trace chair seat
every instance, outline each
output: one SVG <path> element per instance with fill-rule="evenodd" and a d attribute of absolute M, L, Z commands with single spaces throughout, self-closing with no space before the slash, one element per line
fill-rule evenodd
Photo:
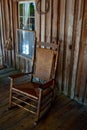
<path fill-rule="evenodd" d="M 15 88 L 16 89 L 20 91 L 20 92 L 24 92 L 24 94 L 26 94 L 33 95 L 33 96 L 38 98 L 39 96 L 39 89 L 38 88 L 40 84 L 31 82 L 29 82 L 27 83 L 21 84 L 13 87 L 13 90 Z"/>

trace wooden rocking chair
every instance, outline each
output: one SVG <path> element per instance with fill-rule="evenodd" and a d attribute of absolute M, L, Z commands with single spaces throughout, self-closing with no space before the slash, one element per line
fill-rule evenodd
<path fill-rule="evenodd" d="M 54 90 L 55 74 L 57 65 L 58 55 L 58 49 L 59 45 L 52 43 L 39 42 L 36 44 L 33 62 L 33 69 L 34 71 L 30 73 L 25 73 L 17 74 L 9 76 L 10 80 L 11 78 L 10 93 L 10 99 L 9 104 L 11 108 L 12 105 L 16 105 L 23 108 L 28 111 L 36 115 L 35 122 L 37 122 L 41 117 L 51 106 L 53 100 L 54 94 Z M 18 78 L 25 75 L 29 76 L 30 74 L 31 80 L 29 82 L 25 83 L 23 83 L 16 85 L 15 82 L 17 79 Z"/>

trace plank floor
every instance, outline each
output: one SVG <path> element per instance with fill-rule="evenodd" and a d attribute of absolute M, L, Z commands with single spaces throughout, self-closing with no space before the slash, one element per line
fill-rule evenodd
<path fill-rule="evenodd" d="M 71 100 L 67 97 L 63 95 L 57 95 L 57 96 L 53 105 L 53 106 L 47 115 L 39 122 L 37 126 L 34 126 L 33 121 L 34 123 L 34 116 L 28 112 L 23 110 L 23 109 L 16 107 L 10 110 L 8 109 L 9 97 L 9 87 L 10 81 L 7 76 L 13 73 L 17 73 L 18 72 L 11 68 L 7 68 L 3 70 L 0 70 L 0 130 L 87 130 L 87 106 L 84 106 L 72 100 Z"/>

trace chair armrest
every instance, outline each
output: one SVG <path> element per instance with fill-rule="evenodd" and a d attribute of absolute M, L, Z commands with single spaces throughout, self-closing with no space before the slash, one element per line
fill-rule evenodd
<path fill-rule="evenodd" d="M 10 79 L 14 79 L 17 78 L 30 74 L 32 74 L 32 72 L 28 72 L 30 73 L 21 73 L 10 75 L 9 76 Z"/>
<path fill-rule="evenodd" d="M 44 84 L 39 86 L 39 88 L 43 90 L 48 88 L 50 86 L 54 84 L 54 79 L 53 79 L 49 81 Z"/>

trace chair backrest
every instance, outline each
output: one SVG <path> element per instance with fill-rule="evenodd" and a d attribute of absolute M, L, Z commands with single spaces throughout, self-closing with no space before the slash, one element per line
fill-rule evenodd
<path fill-rule="evenodd" d="M 59 44 L 58 45 L 53 43 L 39 42 L 37 42 L 36 45 L 35 61 L 34 59 L 35 63 L 35 65 L 34 70 L 35 68 L 34 74 L 35 72 L 34 77 L 37 77 L 42 80 L 48 80 L 52 78 L 55 78 L 55 74 L 57 65 L 58 56 L 58 52 Z"/>

